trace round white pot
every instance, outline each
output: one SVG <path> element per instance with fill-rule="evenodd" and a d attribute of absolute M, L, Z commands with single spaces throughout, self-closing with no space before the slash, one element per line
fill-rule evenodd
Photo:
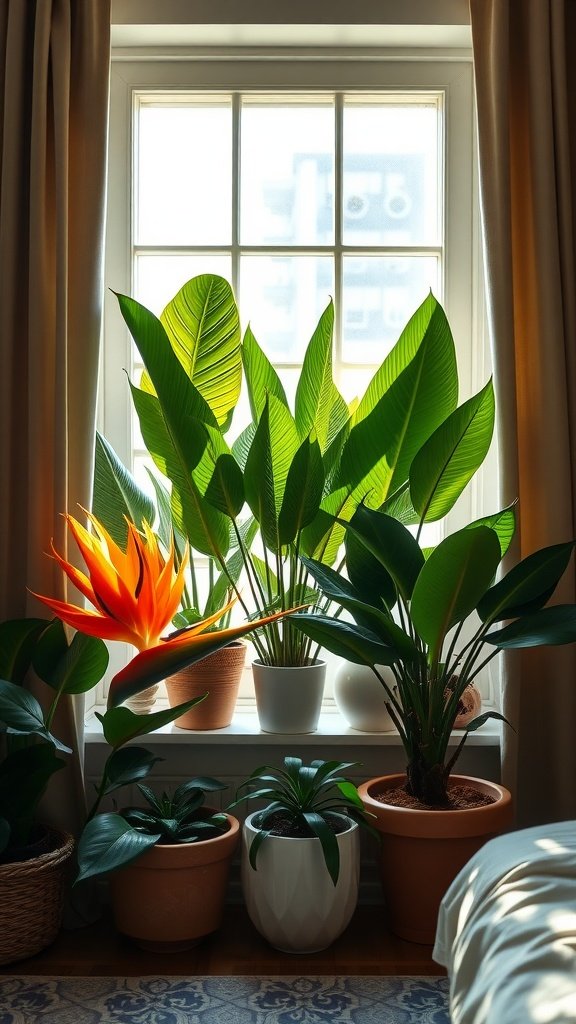
<path fill-rule="evenodd" d="M 370 667 L 343 661 L 338 667 L 334 679 L 334 699 L 339 710 L 352 729 L 368 732 L 388 732 L 394 730 L 394 724 L 385 706 L 385 691 L 382 685 Z M 391 688 L 395 685 L 394 675 L 387 666 L 375 666 Z"/>
<path fill-rule="evenodd" d="M 326 665 L 325 661 L 316 661 L 306 666 L 296 667 L 267 666 L 257 659 L 252 663 L 256 702 L 261 731 L 272 733 L 302 734 L 316 732 L 325 684 Z"/>
<path fill-rule="evenodd" d="M 360 850 L 358 825 L 350 819 L 350 827 L 337 836 L 340 858 L 339 882 L 334 886 L 326 867 L 320 843 L 317 838 L 295 838 L 269 835 L 258 851 L 257 871 L 251 867 L 248 856 L 250 847 L 258 830 L 252 823 L 262 811 L 255 811 L 247 818 L 243 826 L 242 849 L 242 885 L 248 913 L 253 924 L 272 946 L 284 952 L 299 953 L 312 953 L 326 948 L 345 930 L 356 907 L 358 896 Z"/>

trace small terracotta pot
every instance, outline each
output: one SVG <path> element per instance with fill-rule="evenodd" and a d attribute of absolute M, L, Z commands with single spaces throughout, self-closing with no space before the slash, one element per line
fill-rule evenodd
<path fill-rule="evenodd" d="M 200 939 L 219 928 L 223 914 L 230 864 L 239 839 L 239 821 L 228 814 L 229 832 L 211 839 L 187 844 L 167 845 L 158 844 L 148 850 L 132 864 L 113 873 L 110 878 L 110 884 L 115 924 L 120 932 L 131 937 L 142 948 L 158 952 L 173 952 L 194 947 Z"/>
<path fill-rule="evenodd" d="M 390 928 L 398 937 L 422 944 L 433 944 L 440 902 L 449 885 L 471 857 L 488 840 L 512 826 L 512 803 L 509 791 L 495 783 L 465 776 L 451 776 L 449 785 L 465 784 L 494 797 L 494 804 L 459 810 L 423 810 L 400 807 L 382 803 L 373 796 L 405 785 L 405 774 L 392 774 L 370 780 L 359 787 L 358 791 L 366 810 L 377 816 L 370 821 L 381 834 L 380 859 L 381 877 Z"/>
<path fill-rule="evenodd" d="M 191 730 L 211 730 L 223 728 L 229 725 L 232 719 L 236 703 L 246 655 L 246 644 L 241 641 L 236 641 L 166 679 L 166 685 L 169 703 L 172 707 L 208 692 L 208 696 L 196 706 L 174 721 L 178 727 Z"/>

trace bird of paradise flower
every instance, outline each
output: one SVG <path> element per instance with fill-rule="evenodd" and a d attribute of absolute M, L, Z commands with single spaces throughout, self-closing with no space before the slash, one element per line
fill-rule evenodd
<path fill-rule="evenodd" d="M 126 550 L 122 550 L 95 516 L 86 512 L 93 529 L 89 531 L 71 515 L 64 517 L 86 565 L 87 573 L 78 569 L 58 552 L 52 542 L 52 553 L 67 577 L 93 606 L 92 610 L 44 595 L 34 594 L 65 623 L 83 633 L 104 639 L 128 642 L 138 648 L 138 653 L 111 681 L 108 698 L 108 708 L 113 708 L 169 675 L 204 658 L 250 632 L 298 609 L 276 613 L 247 623 L 208 632 L 231 608 L 235 599 L 212 615 L 167 637 L 163 636 L 179 606 L 184 586 L 184 575 L 189 556 L 187 548 L 176 571 L 173 542 L 166 557 L 162 554 L 156 537 L 147 523 L 140 532 L 133 522 L 128 522 L 128 538 Z"/>

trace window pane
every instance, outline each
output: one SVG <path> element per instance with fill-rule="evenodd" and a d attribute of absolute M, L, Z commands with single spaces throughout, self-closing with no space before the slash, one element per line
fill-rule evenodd
<path fill-rule="evenodd" d="M 343 242 L 348 245 L 402 245 L 435 244 L 439 241 L 440 209 L 439 192 L 438 110 L 436 105 L 396 105 L 371 103 L 367 105 L 351 100 L 344 107 L 343 174 Z"/>
<path fill-rule="evenodd" d="M 205 273 L 218 274 L 230 281 L 231 271 L 231 258 L 229 254 L 198 253 L 200 254 L 166 254 L 158 255 L 138 254 L 135 259 L 135 296 L 138 300 L 157 315 L 161 313 L 167 303 L 190 278 Z"/>
<path fill-rule="evenodd" d="M 240 181 L 241 203 L 240 235 L 242 244 L 299 245 L 329 244 L 333 242 L 334 150 L 334 109 L 332 103 L 284 105 L 258 104 L 247 102 L 242 107 L 241 134 L 241 176 Z"/>
<path fill-rule="evenodd" d="M 216 103 L 141 105 L 138 122 L 137 163 L 138 173 L 136 196 L 135 241 L 139 244 L 228 244 L 231 239 L 231 183 L 232 165 L 231 102 Z"/>
<path fill-rule="evenodd" d="M 277 256 L 243 256 L 240 265 L 240 308 L 245 324 L 249 323 L 258 342 L 272 362 L 301 362 L 308 342 L 324 309 L 333 293 L 333 262 L 330 257 L 281 255 Z"/>
<path fill-rule="evenodd" d="M 392 257 L 352 256 L 343 258 L 342 345 L 342 357 L 345 362 L 379 364 L 391 349 L 409 318 L 431 289 L 439 294 L 439 264 L 436 256 Z"/>

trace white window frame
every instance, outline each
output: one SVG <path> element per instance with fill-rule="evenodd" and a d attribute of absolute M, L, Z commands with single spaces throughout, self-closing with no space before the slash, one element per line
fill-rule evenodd
<path fill-rule="evenodd" d="M 205 90 L 209 92 L 264 91 L 310 92 L 326 90 L 343 93 L 395 90 L 405 93 L 433 90 L 443 93 L 445 177 L 443 240 L 445 251 L 440 298 L 448 314 L 457 346 L 461 399 L 479 389 L 489 374 L 489 352 L 485 324 L 476 174 L 472 60 L 470 52 L 444 50 L 400 52 L 385 50 L 261 49 L 257 53 L 234 48 L 168 56 L 148 50 L 145 57 L 112 56 L 105 277 L 106 293 L 98 427 L 129 466 L 132 452 L 130 402 L 124 369 L 131 370 L 132 345 L 112 291 L 133 293 L 131 249 L 133 206 L 131 196 L 134 94 L 141 90 Z M 483 476 L 461 497 L 448 523 L 451 530 L 483 512 Z M 126 661 L 126 650 L 119 644 L 110 646 L 112 673 Z M 93 693 L 93 704 L 105 703 L 105 682 Z M 494 688 L 490 681 L 488 699 L 493 700 Z"/>

